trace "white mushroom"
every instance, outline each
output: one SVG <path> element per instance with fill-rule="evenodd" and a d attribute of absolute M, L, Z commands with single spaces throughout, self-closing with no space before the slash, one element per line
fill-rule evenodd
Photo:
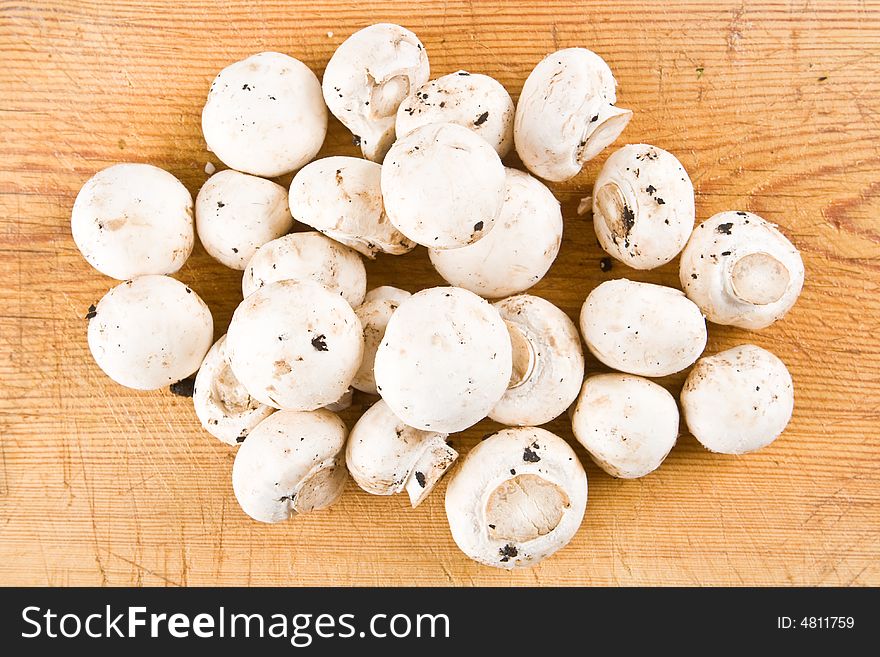
<path fill-rule="evenodd" d="M 374 373 L 374 365 L 377 350 L 384 337 L 388 322 L 402 301 L 410 296 L 408 292 L 387 286 L 370 291 L 365 299 L 364 303 L 356 308 L 355 312 L 362 325 L 364 334 L 364 356 L 360 367 L 352 383 L 352 387 L 369 394 L 378 394 Z"/>
<path fill-rule="evenodd" d="M 199 296 L 184 284 L 167 276 L 149 275 L 121 283 L 111 289 L 89 313 L 88 344 L 96 363 L 111 379 L 124 386 L 140 390 L 154 390 L 186 378 L 197 370 L 212 343 L 213 323 L 211 312 Z"/>
<path fill-rule="evenodd" d="M 343 453 L 346 436 L 346 426 L 333 412 L 321 409 L 312 412 L 280 411 L 271 415 L 255 427 L 236 453 L 232 471 L 232 482 L 235 495 L 243 511 L 257 521 L 268 523 L 280 522 L 296 515 L 326 508 L 336 502 L 342 494 L 347 477 Z"/>
<path fill-rule="evenodd" d="M 772 224 L 752 213 L 728 211 L 717 214 L 701 224 L 694 232 L 681 257 L 680 268 L 681 284 L 687 296 L 699 306 L 710 322 L 750 329 L 765 328 L 785 315 L 797 300 L 804 283 L 804 264 L 796 247 Z"/>
<path fill-rule="evenodd" d="M 250 431 L 260 422 L 274 412 L 274 408 L 261 403 L 250 395 L 231 370 L 226 351 L 226 337 L 224 334 L 207 353 L 196 376 L 193 391 L 193 401 L 196 414 L 205 430 L 223 442 L 233 446 L 244 441 Z"/>
<path fill-rule="evenodd" d="M 667 390 L 653 382 L 637 376 L 613 373 L 588 377 L 584 383 L 572 416 L 572 426 L 575 437 L 585 448 L 595 463 L 610 475 L 626 479 L 642 477 L 657 469 L 676 443 L 679 425 L 679 414 L 675 399 Z"/>
<path fill-rule="evenodd" d="M 684 247 L 693 229 L 695 216 L 694 191 L 689 177 L 676 157 L 663 149 L 644 144 L 632 144 L 615 151 L 605 162 L 595 182 L 592 199 L 592 209 L 595 232 L 602 248 L 615 258 L 636 269 L 650 269 L 666 263 L 673 259 Z"/>
<path fill-rule="evenodd" d="M 411 251 L 416 245 L 400 233 L 391 223 L 385 213 L 381 192 L 381 165 L 360 158 L 333 156 L 314 161 L 299 171 L 291 182 L 289 200 L 290 210 L 297 220 L 315 229 L 371 258 L 380 253 L 398 255 Z"/>
<path fill-rule="evenodd" d="M 395 415 L 383 400 L 379 400 L 363 414 L 351 431 L 346 450 L 346 463 L 352 477 L 363 490 L 374 495 L 392 495 L 406 491 L 413 508 L 417 507 L 428 495 L 458 457 L 458 453 L 446 443 L 449 434 L 419 430 L 408 426 Z"/>
<path fill-rule="evenodd" d="M 312 281 L 299 282 L 284 280 L 265 285 L 243 300 L 234 313 L 228 330 L 226 348 L 232 371 L 248 392 L 259 401 L 272 407 L 294 410 L 313 410 L 335 402 L 345 393 L 360 365 L 363 353 L 363 337 L 361 325 L 354 312 L 343 298 Z"/>
<path fill-rule="evenodd" d="M 258 249 L 246 266 L 242 280 L 242 291 L 245 298 L 261 287 L 280 280 L 304 281 L 309 280 L 319 283 L 335 294 L 342 296 L 353 308 L 361 304 L 364 298 L 366 287 L 366 272 L 363 262 L 356 252 L 315 231 L 289 234 L 267 243 Z"/>
<path fill-rule="evenodd" d="M 507 90 L 494 78 L 480 74 L 472 74 L 466 71 L 459 71 L 435 79 L 415 89 L 399 106 L 396 116 L 396 133 L 398 138 L 405 136 L 417 128 L 432 123 L 455 123 L 472 130 L 485 139 L 503 159 L 513 147 L 514 104 Z"/>
<path fill-rule="evenodd" d="M 492 230 L 476 242 L 462 248 L 438 250 L 428 249 L 432 264 L 446 281 L 488 298 L 497 298 L 521 292 L 536 284 L 547 272 L 558 254 L 562 240 L 563 220 L 559 203 L 549 189 L 539 181 L 526 173 L 506 168 L 505 195 L 501 211 Z"/>
<path fill-rule="evenodd" d="M 322 145 L 327 131 L 327 111 L 322 98 L 320 84 L 312 71 L 299 60 L 277 52 L 262 52 L 223 68 L 213 81 L 202 114 L 202 130 L 209 150 L 230 168 L 262 177 L 276 177 L 298 169 L 315 157 Z"/>
<path fill-rule="evenodd" d="M 728 454 L 741 454 L 758 450 L 772 443 L 784 430 L 791 419 L 794 403 L 794 392 L 792 378 L 784 363 L 771 352 L 751 344 L 745 344 L 699 360 L 686 380 L 681 393 L 681 404 L 689 431 L 710 451 Z"/>
<path fill-rule="evenodd" d="M 377 389 L 393 412 L 408 425 L 420 429 L 449 433 L 464 430 L 486 416 L 504 393 L 511 378 L 512 354 L 510 338 L 505 324 L 497 310 L 486 301 L 466 290 L 450 287 L 424 289 L 401 303 L 388 322 L 384 338 L 377 352 L 374 369 Z"/>
<path fill-rule="evenodd" d="M 551 181 L 563 181 L 578 175 L 584 163 L 594 157 L 618 137 L 632 117 L 632 111 L 616 107 L 616 82 L 609 67 L 600 56 L 584 48 L 568 48 L 547 55 L 532 71 L 525 82 L 517 104 L 514 127 L 514 134 L 516 150 L 526 167 L 534 174 Z"/>
<path fill-rule="evenodd" d="M 563 413 L 577 397 L 584 374 L 584 357 L 577 328 L 565 313 L 548 301 L 532 295 L 517 295 L 493 304 L 507 324 L 513 350 L 513 364 L 511 380 L 508 389 L 489 414 L 490 418 L 503 424 L 515 426 L 539 425 L 550 421 Z"/>
<path fill-rule="evenodd" d="M 541 428 L 516 428 L 501 431 L 485 439 L 469 452 L 447 487 L 445 506 L 452 536 L 459 548 L 470 558 L 487 565 L 507 569 L 532 566 L 568 544 L 582 523 L 587 501 L 587 476 L 574 451 L 563 439 Z"/>
<path fill-rule="evenodd" d="M 590 351 L 599 361 L 612 368 L 631 374 L 655 377 L 668 375 L 686 368 L 700 356 L 707 342 L 707 333 L 705 321 L 699 309 L 679 290 L 663 286 L 620 279 L 603 282 L 591 292 L 583 304 L 580 315 L 580 328 L 585 342 Z"/>
<path fill-rule="evenodd" d="M 474 132 L 454 123 L 424 125 L 397 141 L 389 151 L 381 171 L 381 187 L 386 213 L 396 228 L 414 242 L 435 249 L 457 248 L 476 242 L 492 229 L 503 204 L 505 187 L 505 169 L 493 148 Z"/>
<path fill-rule="evenodd" d="M 209 255 L 222 264 L 235 270 L 243 270 L 259 247 L 289 232 L 293 227 L 293 219 L 288 209 L 286 189 L 274 182 L 228 169 L 215 174 L 205 182 L 197 196 L 195 205 L 196 225 L 199 238 Z"/>
<path fill-rule="evenodd" d="M 192 196 L 184 185 L 170 173 L 151 165 L 132 163 L 113 165 L 99 172 L 86 182 L 76 197 L 71 216 L 72 237 L 83 256 L 98 271 L 115 279 L 124 280 L 146 275 L 174 273 L 182 267 L 192 251 L 194 240 Z"/>
<path fill-rule="evenodd" d="M 322 84 L 324 98 L 328 108 L 352 133 L 355 145 L 359 145 L 365 158 L 378 162 L 382 161 L 395 136 L 395 116 L 399 105 L 411 90 L 425 83 L 430 73 L 428 58 L 424 47 L 414 33 L 398 25 L 386 23 L 370 25 L 354 33 L 337 48 L 327 65 Z"/>

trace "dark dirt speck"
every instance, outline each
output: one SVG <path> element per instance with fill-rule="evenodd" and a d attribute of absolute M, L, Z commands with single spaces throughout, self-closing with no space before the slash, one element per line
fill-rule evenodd
<path fill-rule="evenodd" d="M 611 271 L 613 266 L 611 258 L 607 257 L 600 258 L 599 267 L 602 272 L 607 272 Z"/>
<path fill-rule="evenodd" d="M 716 232 L 720 234 L 730 235 L 733 224 L 732 222 L 727 222 L 729 223 L 725 223 L 719 224 L 716 228 Z"/>
<path fill-rule="evenodd" d="M 87 314 L 85 315 L 85 319 L 88 320 L 92 319 L 97 316 L 97 313 L 96 306 L 93 304 L 89 306 Z"/>
<path fill-rule="evenodd" d="M 195 379 L 191 377 L 172 384 L 169 387 L 170 392 L 177 396 L 186 397 L 192 397 L 194 392 Z"/>
<path fill-rule="evenodd" d="M 311 339 L 311 343 L 314 348 L 318 351 L 328 351 L 329 349 L 326 343 L 326 337 L 324 334 L 320 334 Z"/>
<path fill-rule="evenodd" d="M 479 126 L 486 122 L 487 118 L 488 120 L 489 113 L 488 111 L 481 113 L 474 122 L 474 126 Z"/>
<path fill-rule="evenodd" d="M 523 460 L 526 462 L 533 462 L 531 463 L 539 462 L 541 459 L 539 455 L 529 447 L 525 447 L 523 454 Z"/>
<path fill-rule="evenodd" d="M 424 473 L 417 471 L 415 474 L 418 483 L 423 489 L 426 485 L 426 479 Z"/>

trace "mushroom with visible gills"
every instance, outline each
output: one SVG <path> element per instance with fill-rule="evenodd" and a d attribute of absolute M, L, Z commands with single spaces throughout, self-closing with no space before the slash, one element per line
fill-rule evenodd
<path fill-rule="evenodd" d="M 320 83 L 312 71 L 301 61 L 279 52 L 262 52 L 227 66 L 213 80 L 202 114 L 202 130 L 209 150 L 230 168 L 246 173 L 269 178 L 295 171 L 314 158 L 322 146 L 327 130 L 327 109 L 322 99 Z"/>
<path fill-rule="evenodd" d="M 282 411 L 274 413 L 256 426 L 236 453 L 232 471 L 233 492 L 243 511 L 253 519 L 266 523 L 277 523 L 297 515 L 327 508 L 338 500 L 344 488 L 347 476 L 344 460 L 346 428 L 340 418 L 330 411 L 322 409 L 310 412 Z"/>
<path fill-rule="evenodd" d="M 124 386 L 139 390 L 154 390 L 177 382 L 195 373 L 212 344 L 213 324 L 211 312 L 202 300 L 193 290 L 177 280 L 161 275 L 150 275 L 121 283 L 108 291 L 89 315 L 88 344 L 96 363 L 111 379 Z"/>
<path fill-rule="evenodd" d="M 159 168 L 147 164 L 132 163 L 113 165 L 98 172 L 83 185 L 75 200 L 71 216 L 72 237 L 84 258 L 98 271 L 117 280 L 124 280 L 149 275 L 171 274 L 179 270 L 188 258 L 194 245 L 193 200 L 187 188 L 173 175 Z"/>
<path fill-rule="evenodd" d="M 613 373 L 588 377 L 584 383 L 572 416 L 572 427 L 575 436 L 598 466 L 614 477 L 629 479 L 642 477 L 657 469 L 676 443 L 679 425 L 679 414 L 675 399 L 666 389 L 647 379 L 632 375 Z"/>
<path fill-rule="evenodd" d="M 584 341 L 592 354 L 607 366 L 631 374 L 652 377 L 664 376 L 683 370 L 694 362 L 704 350 L 707 340 L 706 323 L 700 311 L 680 290 L 664 286 L 621 279 L 603 282 L 589 294 L 582 307 L 580 315 L 580 327 Z"/>
<path fill-rule="evenodd" d="M 417 88 L 401 103 L 396 116 L 396 129 L 397 139 L 405 136 L 417 128 L 432 123 L 455 123 L 474 131 L 488 142 L 502 158 L 509 153 L 513 145 L 514 104 L 508 92 L 497 80 L 486 75 L 459 71 L 433 80 Z"/>
<path fill-rule="evenodd" d="M 519 295 L 504 299 L 493 304 L 507 325 L 513 350 L 513 364 L 511 380 L 508 389 L 489 414 L 490 418 L 503 424 L 514 426 L 532 426 L 547 423 L 559 416 L 573 403 L 578 394 L 584 374 L 584 357 L 577 328 L 565 313 L 548 301 L 532 295 Z"/>
<path fill-rule="evenodd" d="M 332 292 L 341 296 L 354 308 L 363 302 L 366 289 L 366 271 L 362 260 L 356 252 L 316 231 L 308 231 L 286 235 L 267 243 L 258 249 L 246 267 L 242 279 L 242 291 L 245 298 L 261 287 L 280 280 L 313 281 L 322 285 Z"/>
<path fill-rule="evenodd" d="M 632 144 L 615 151 L 605 162 L 595 182 L 592 199 L 594 228 L 601 247 L 616 259 L 636 269 L 651 269 L 671 261 L 684 247 L 693 229 L 695 216 L 694 191 L 689 177 L 676 157 L 663 149 L 644 144 Z"/>
<path fill-rule="evenodd" d="M 424 125 L 395 142 L 389 151 L 381 171 L 381 187 L 386 213 L 396 228 L 414 242 L 433 249 L 459 248 L 478 241 L 492 229 L 501 210 L 505 191 L 505 169 L 494 149 L 483 139 L 468 129 L 452 123 Z"/>
<path fill-rule="evenodd" d="M 355 312 L 361 322 L 364 333 L 364 356 L 360 367 L 352 383 L 353 387 L 363 392 L 375 395 L 379 394 L 376 385 L 374 373 L 374 365 L 377 350 L 384 337 L 386 328 L 389 320 L 402 301 L 411 296 L 409 292 L 389 286 L 383 286 L 370 291 L 366 296 L 363 304 L 355 308 Z"/>
<path fill-rule="evenodd" d="M 531 72 L 525 82 L 516 107 L 514 134 L 516 150 L 524 164 L 532 173 L 547 180 L 559 182 L 570 179 L 579 173 L 584 164 L 617 139 L 632 117 L 632 111 L 616 107 L 616 82 L 608 65 L 600 56 L 585 48 L 567 48 L 547 55 Z"/>
<path fill-rule="evenodd" d="M 193 397 L 194 408 L 203 428 L 209 433 L 223 442 L 234 446 L 244 441 L 250 431 L 264 419 L 273 413 L 275 409 L 260 402 L 250 395 L 232 371 L 228 361 L 226 350 L 226 337 L 224 334 L 207 353 L 195 378 Z"/>
<path fill-rule="evenodd" d="M 352 248 L 372 259 L 379 253 L 398 255 L 411 251 L 416 245 L 400 233 L 389 220 L 385 212 L 381 192 L 381 165 L 360 158 L 333 156 L 317 160 L 307 165 L 296 174 L 290 186 L 289 202 L 290 210 L 297 220 Z"/>
<path fill-rule="evenodd" d="M 292 410 L 313 410 L 338 401 L 346 392 L 361 362 L 363 351 L 363 335 L 359 320 L 345 299 L 313 281 L 295 282 L 290 279 L 265 285 L 243 300 L 235 311 L 228 329 L 226 345 L 230 365 L 234 374 L 251 396 L 271 407 Z"/>
<path fill-rule="evenodd" d="M 550 190 L 533 176 L 507 167 L 503 205 L 491 231 L 475 243 L 456 249 L 429 249 L 430 262 L 448 283 L 467 289 L 486 298 L 498 298 L 521 292 L 536 284 L 548 271 L 559 252 L 563 230 L 563 220 L 559 203 Z"/>
<path fill-rule="evenodd" d="M 697 304 L 710 322 L 750 329 L 765 328 L 784 316 L 796 302 L 804 283 L 804 264 L 796 247 L 772 224 L 752 213 L 730 211 L 717 214 L 701 224 L 694 232 L 682 255 L 680 265 L 680 282 L 687 296 Z"/>
<path fill-rule="evenodd" d="M 507 569 L 529 567 L 550 556 L 570 542 L 582 523 L 587 501 L 587 476 L 574 451 L 563 439 L 543 429 L 527 427 L 503 430 L 485 439 L 469 452 L 447 487 L 445 505 L 452 536 L 459 548 L 471 559 L 490 566 Z"/>
<path fill-rule="evenodd" d="M 427 54 L 423 45 L 414 33 L 396 24 L 378 23 L 359 30 L 346 39 L 336 50 L 328 63 L 323 76 L 322 87 L 325 102 L 331 113 L 352 132 L 355 145 L 360 146 L 363 156 L 369 160 L 381 162 L 395 138 L 395 115 L 400 104 L 412 90 L 428 81 L 430 72 Z"/>
<path fill-rule="evenodd" d="M 374 495 L 392 495 L 406 491 L 413 508 L 417 507 L 427 496 L 458 457 L 458 453 L 446 443 L 449 434 L 418 430 L 405 424 L 394 414 L 383 400 L 379 400 L 365 412 L 353 427 L 347 443 L 346 456 L 347 467 L 352 477 L 363 490 Z"/>
<path fill-rule="evenodd" d="M 704 447 L 713 452 L 728 454 L 743 454 L 760 449 L 768 445 L 781 435 L 791 419 L 794 403 L 794 390 L 791 375 L 783 362 L 771 352 L 750 343 L 699 359 L 686 380 L 681 393 L 681 404 L 688 429 Z"/>
<path fill-rule="evenodd" d="M 418 429 L 449 433 L 466 429 L 486 416 L 503 395 L 511 378 L 512 352 L 508 330 L 498 311 L 478 296 L 462 288 L 438 287 L 423 290 L 403 301 L 391 317 L 376 355 L 374 371 L 377 389 L 393 412 L 406 424 Z"/>

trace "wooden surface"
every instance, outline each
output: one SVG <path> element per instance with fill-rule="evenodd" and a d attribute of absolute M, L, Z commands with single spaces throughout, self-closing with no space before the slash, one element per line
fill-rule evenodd
<path fill-rule="evenodd" d="M 206 585 L 211 584 L 686 584 L 880 584 L 880 96 L 880 4 L 827 2 L 694 3 L 527 3 L 479 2 L 397 3 L 227 2 L 120 2 L 0 2 L 0 294 L 0 584 Z M 228 480 L 234 452 L 200 430 L 189 401 L 164 392 L 137 393 L 111 383 L 94 365 L 87 350 L 85 312 L 113 284 L 82 261 L 70 237 L 69 214 L 77 189 L 96 171 L 118 161 L 146 161 L 170 170 L 195 193 L 207 177 L 199 117 L 211 78 L 225 65 L 259 50 L 279 50 L 298 57 L 320 74 L 335 47 L 355 29 L 384 19 L 415 29 L 428 49 L 434 76 L 465 68 L 498 77 L 515 96 L 532 66 L 546 53 L 565 46 L 586 46 L 606 57 L 620 83 L 619 106 L 635 109 L 635 117 L 617 144 L 648 141 L 679 156 L 695 182 L 699 219 L 725 209 L 748 209 L 780 224 L 802 251 L 808 273 L 803 295 L 789 318 L 758 334 L 711 325 L 708 354 L 749 340 L 773 350 L 789 365 L 796 385 L 796 415 L 782 438 L 760 453 L 738 458 L 710 454 L 685 434 L 659 471 L 639 481 L 614 481 L 585 458 L 591 495 L 583 527 L 568 547 L 536 568 L 510 574 L 474 564 L 455 549 L 445 520 L 442 485 L 417 511 L 400 498 L 372 498 L 350 483 L 343 499 L 331 510 L 270 527 L 249 521 L 238 509 Z M 575 316 L 586 294 L 603 279 L 623 276 L 677 286 L 676 263 L 642 274 L 618 265 L 602 274 L 592 225 L 575 214 L 578 198 L 587 194 L 607 151 L 574 180 L 556 187 L 567 222 L 562 252 L 546 279 L 533 289 Z M 237 302 L 239 274 L 219 266 L 199 247 L 179 275 L 209 302 L 221 335 Z M 370 286 L 393 283 L 412 289 L 441 283 L 422 251 L 369 263 Z M 348 134 L 334 120 L 322 154 L 356 154 Z M 494 426 L 485 422 L 453 440 L 464 452 Z M 547 426 L 572 441 L 564 418 Z M 662 380 L 676 395 L 685 373 Z"/>

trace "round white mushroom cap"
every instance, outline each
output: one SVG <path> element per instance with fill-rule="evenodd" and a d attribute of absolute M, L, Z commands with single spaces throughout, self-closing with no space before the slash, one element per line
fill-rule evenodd
<path fill-rule="evenodd" d="M 708 341 L 705 321 L 699 309 L 681 291 L 669 287 L 621 279 L 603 282 L 589 294 L 582 307 L 580 315 L 580 329 L 587 347 L 596 358 L 607 366 L 631 374 L 654 377 L 664 376 L 684 369 L 697 360 Z"/>
<path fill-rule="evenodd" d="M 687 296 L 699 306 L 710 322 L 750 329 L 765 328 L 785 315 L 796 302 L 804 284 L 804 264 L 796 247 L 772 224 L 752 213 L 730 211 L 717 214 L 698 226 L 682 254 L 680 265 L 680 282 Z"/>
<path fill-rule="evenodd" d="M 507 569 L 532 566 L 568 544 L 582 523 L 587 501 L 587 476 L 574 451 L 564 440 L 546 430 L 528 427 L 503 430 L 485 439 L 469 452 L 447 487 L 445 506 L 452 536 L 459 548 L 471 559 L 490 566 Z"/>
<path fill-rule="evenodd" d="M 365 412 L 352 429 L 346 448 L 346 463 L 352 477 L 363 490 L 374 495 L 391 495 L 406 491 L 414 508 L 422 502 L 458 457 L 458 453 L 446 443 L 449 434 L 419 430 L 408 426 L 395 415 L 382 399 Z"/>
<path fill-rule="evenodd" d="M 250 395 L 232 371 L 228 361 L 226 350 L 226 336 L 224 335 L 213 346 L 206 355 L 196 376 L 193 391 L 193 401 L 196 414 L 205 430 L 223 442 L 234 446 L 244 441 L 250 431 L 260 422 L 274 412 L 274 408 L 261 403 Z"/>
<path fill-rule="evenodd" d="M 745 344 L 699 360 L 686 380 L 681 393 L 681 403 L 689 431 L 710 451 L 728 454 L 741 454 L 758 450 L 772 443 L 784 430 L 791 419 L 794 403 L 794 390 L 791 376 L 784 363 L 772 353 L 755 345 Z"/>
<path fill-rule="evenodd" d="M 513 369 L 510 386 L 489 414 L 490 418 L 503 424 L 517 426 L 539 425 L 550 421 L 562 414 L 574 401 L 578 394 L 584 374 L 584 357 L 577 328 L 565 313 L 548 301 L 532 295 L 518 295 L 493 303 L 507 324 L 513 349 Z"/>
<path fill-rule="evenodd" d="M 402 301 L 410 296 L 409 292 L 388 286 L 372 290 L 367 294 L 364 303 L 356 308 L 355 312 L 362 325 L 364 334 L 364 356 L 360 367 L 352 383 L 352 387 L 369 394 L 379 394 L 375 384 L 374 367 L 376 353 L 384 336 L 388 322 Z"/>
<path fill-rule="evenodd" d="M 469 291 L 451 287 L 436 287 L 418 292 L 402 302 L 389 320 L 383 340 L 377 352 L 374 369 L 377 389 L 393 412 L 407 424 L 418 429 L 445 432 L 462 431 L 484 418 L 503 395 L 511 378 L 512 354 L 510 338 L 505 324 L 497 310 L 484 300 Z"/>
<path fill-rule="evenodd" d="M 124 280 L 146 275 L 174 273 L 182 267 L 192 251 L 194 240 L 192 196 L 184 185 L 173 175 L 161 169 L 147 164 L 130 163 L 114 165 L 100 171 L 85 183 L 76 197 L 71 216 L 72 237 L 84 258 L 98 271 L 115 279 Z"/>
<path fill-rule="evenodd" d="M 679 425 L 679 413 L 674 397 L 664 388 L 651 381 L 637 376 L 613 373 L 589 377 L 585 380 L 572 416 L 572 427 L 575 436 L 598 466 L 612 476 L 630 479 L 644 476 L 658 468 L 676 443 Z"/>
<path fill-rule="evenodd" d="M 380 253 L 399 255 L 410 251 L 416 246 L 396 229 L 385 214 L 381 191 L 381 165 L 361 158 L 334 156 L 317 160 L 307 165 L 296 174 L 290 186 L 289 206 L 297 220 L 315 229 L 371 258 Z"/>
<path fill-rule="evenodd" d="M 343 451 L 346 438 L 346 426 L 333 412 L 321 409 L 312 412 L 280 411 L 271 415 L 255 427 L 236 453 L 232 474 L 233 491 L 243 511 L 257 521 L 268 523 L 280 522 L 296 515 L 326 508 L 338 500 L 342 493 L 347 477 Z"/>
<path fill-rule="evenodd" d="M 632 117 L 632 111 L 615 107 L 616 99 L 616 82 L 609 67 L 600 56 L 584 48 L 568 48 L 547 55 L 531 72 L 525 82 L 516 107 L 514 134 L 516 150 L 526 167 L 534 174 L 551 181 L 563 181 L 578 175 L 584 163 L 594 157 L 618 137 Z"/>
<path fill-rule="evenodd" d="M 459 248 L 477 241 L 492 229 L 501 210 L 505 193 L 505 169 L 493 148 L 475 133 L 459 125 L 448 123 L 437 123 L 421 127 L 395 142 L 388 153 L 381 174 L 381 187 L 386 213 L 396 228 L 414 242 L 435 249 Z"/>
<path fill-rule="evenodd" d="M 396 133 L 398 138 L 405 136 L 417 128 L 432 123 L 454 123 L 474 131 L 486 140 L 502 158 L 509 153 L 513 145 L 514 104 L 507 90 L 495 79 L 486 75 L 458 71 L 431 81 L 415 89 L 399 106 L 396 117 Z"/>
<path fill-rule="evenodd" d="M 673 259 L 684 247 L 693 229 L 695 216 L 694 190 L 689 177 L 677 158 L 665 150 L 646 144 L 632 144 L 615 151 L 604 164 L 595 182 L 592 199 L 594 228 L 601 247 L 615 258 L 636 269 L 650 269 L 666 263 Z"/>
<path fill-rule="evenodd" d="M 96 363 L 112 379 L 123 386 L 140 390 L 154 390 L 186 378 L 197 370 L 212 343 L 213 323 L 210 309 L 194 291 L 179 281 L 163 275 L 150 275 L 121 283 L 107 292 L 90 315 L 88 330 L 88 344 Z"/>
<path fill-rule="evenodd" d="M 497 298 L 521 292 L 536 284 L 547 272 L 557 256 L 560 248 L 563 230 L 563 220 L 559 202 L 548 188 L 532 176 L 514 169 L 506 168 L 505 195 L 501 210 L 491 231 L 473 244 L 455 249 L 429 249 L 430 260 L 435 268 L 447 282 L 488 298 Z"/>
<path fill-rule="evenodd" d="M 324 104 L 318 79 L 304 63 L 285 54 L 274 52 L 262 52 L 227 66 L 216 77 L 212 83 L 202 114 L 202 130 L 209 150 L 230 168 L 262 177 L 275 177 L 296 170 L 314 158 L 322 146 L 327 130 L 327 109 Z"/>
<path fill-rule="evenodd" d="M 242 280 L 242 291 L 245 298 L 264 286 L 280 280 L 309 281 L 317 282 L 335 294 L 340 295 L 354 308 L 363 302 L 366 289 L 366 272 L 363 262 L 356 252 L 316 231 L 289 234 L 269 242 L 258 249 L 245 268 Z"/>
<path fill-rule="evenodd" d="M 424 47 L 414 33 L 396 24 L 381 23 L 369 26 L 354 33 L 339 46 L 327 64 L 322 83 L 324 99 L 332 114 L 353 133 L 355 145 L 359 145 L 365 158 L 381 163 L 395 137 L 395 117 L 398 107 L 411 90 L 425 83 L 430 73 L 428 58 Z"/>
<path fill-rule="evenodd" d="M 243 270 L 260 246 L 289 232 L 293 227 L 293 219 L 288 209 L 286 189 L 271 181 L 229 169 L 217 173 L 207 180 L 197 195 L 195 206 L 196 226 L 199 238 L 209 255 L 222 264 L 232 269 Z"/>
<path fill-rule="evenodd" d="M 359 320 L 345 300 L 315 282 L 284 280 L 265 285 L 243 300 L 234 313 L 227 334 L 226 348 L 232 371 L 248 392 L 259 401 L 272 407 L 294 410 L 313 410 L 335 402 L 345 393 L 360 365 L 363 353 L 363 335 Z"/>

